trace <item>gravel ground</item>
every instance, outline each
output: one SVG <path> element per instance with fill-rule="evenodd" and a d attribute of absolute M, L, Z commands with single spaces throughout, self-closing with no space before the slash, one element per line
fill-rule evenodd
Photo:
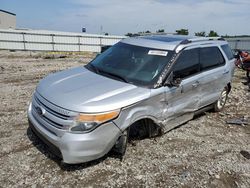
<path fill-rule="evenodd" d="M 136 140 L 129 144 L 125 157 L 122 162 L 112 152 L 100 159 L 89 163 L 74 165 L 67 165 L 62 163 L 54 156 L 48 152 L 46 147 L 29 131 L 26 112 L 32 94 L 39 80 L 50 73 L 82 65 L 90 61 L 93 56 L 89 54 L 51 54 L 28 52 L 16 52 L 0 51 L 0 178 L 0 187 L 70 187 L 74 186 L 79 187 L 186 187 L 218 187 L 222 188 L 235 187 L 250 188 L 250 182 L 250 129 L 250 125 L 229 125 L 225 123 L 226 119 L 243 117 L 250 119 L 250 92 L 247 91 L 247 87 L 241 83 L 244 79 L 244 72 L 236 70 L 232 91 L 225 109 L 220 113 L 208 112 L 160 137 L 150 139 Z"/>

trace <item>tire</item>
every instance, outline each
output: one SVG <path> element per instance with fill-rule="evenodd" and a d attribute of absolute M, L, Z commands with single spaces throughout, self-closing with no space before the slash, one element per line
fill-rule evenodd
<path fill-rule="evenodd" d="M 113 149 L 119 156 L 120 154 L 121 159 L 125 154 L 126 150 L 129 136 L 129 129 L 126 129 L 118 139 Z"/>
<path fill-rule="evenodd" d="M 221 93 L 219 98 L 214 104 L 214 110 L 215 112 L 219 112 L 222 111 L 226 103 L 228 96 L 229 92 L 228 87 L 225 87 Z"/>

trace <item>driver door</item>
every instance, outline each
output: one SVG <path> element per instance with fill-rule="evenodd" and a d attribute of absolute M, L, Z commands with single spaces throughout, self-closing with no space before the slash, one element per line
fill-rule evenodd
<path fill-rule="evenodd" d="M 175 63 L 173 67 L 173 71 L 174 79 L 180 78 L 182 81 L 178 87 L 166 87 L 165 94 L 167 105 L 167 109 L 165 112 L 165 122 L 167 131 L 193 118 L 194 112 L 198 109 L 200 98 L 200 90 L 199 81 L 201 78 L 199 60 L 199 48 L 194 48 L 192 49 L 187 49 L 182 52 L 179 57 Z"/>

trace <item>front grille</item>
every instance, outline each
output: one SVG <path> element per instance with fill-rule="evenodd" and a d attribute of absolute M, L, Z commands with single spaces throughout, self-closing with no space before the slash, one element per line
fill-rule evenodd
<path fill-rule="evenodd" d="M 40 96 L 36 93 L 35 93 L 33 98 L 32 105 L 32 114 L 34 117 L 39 123 L 40 124 L 46 128 L 48 126 L 52 126 L 57 128 L 58 129 L 67 129 L 73 122 L 73 118 L 75 115 L 75 113 L 64 109 L 57 106 L 49 102 L 45 99 Z M 44 124 L 48 125 L 46 126 L 44 125 Z"/>
<path fill-rule="evenodd" d="M 38 116 L 35 111 L 33 107 L 32 110 L 33 108 L 32 113 L 32 114 L 35 119 L 39 124 L 40 125 L 48 131 L 54 135 L 57 136 L 55 132 L 52 131 L 45 126 L 44 125 L 44 124 L 41 120 L 41 118 L 38 118 Z"/>
<path fill-rule="evenodd" d="M 45 108 L 46 111 L 54 115 L 59 118 L 61 118 L 67 120 L 70 116 L 65 115 L 61 113 L 57 113 L 59 112 L 53 110 L 40 101 L 36 95 L 35 94 L 34 99 L 39 105 L 40 105 Z"/>

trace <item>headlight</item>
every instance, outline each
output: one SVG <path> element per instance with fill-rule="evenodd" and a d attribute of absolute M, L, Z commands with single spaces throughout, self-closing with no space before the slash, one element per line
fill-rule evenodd
<path fill-rule="evenodd" d="M 75 122 L 73 126 L 70 129 L 71 132 L 79 133 L 88 132 L 92 130 L 98 126 L 99 125 L 106 122 L 116 118 L 119 114 L 120 110 L 114 110 L 116 111 L 104 112 L 106 113 L 90 114 L 85 114 L 81 113 L 75 118 Z"/>

